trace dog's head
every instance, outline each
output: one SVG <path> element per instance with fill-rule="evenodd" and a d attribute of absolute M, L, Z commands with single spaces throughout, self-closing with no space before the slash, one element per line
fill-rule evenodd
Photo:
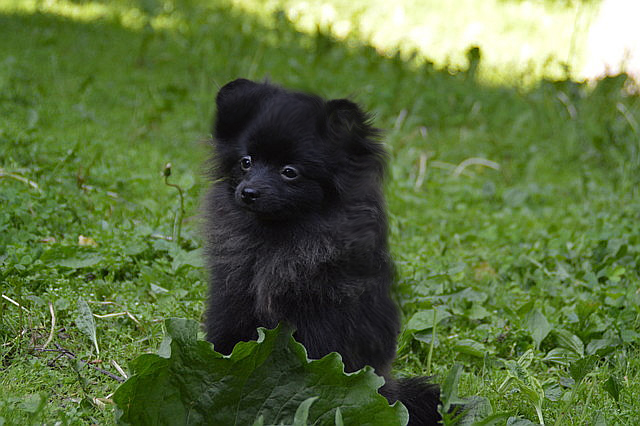
<path fill-rule="evenodd" d="M 213 129 L 216 151 L 214 177 L 228 185 L 237 205 L 265 219 L 275 220 L 296 217 L 312 212 L 320 212 L 326 207 L 350 200 L 364 200 L 379 193 L 385 162 L 385 152 L 381 144 L 376 141 L 377 130 L 370 125 L 370 117 L 351 101 L 344 99 L 326 101 L 316 96 L 287 90 L 268 83 L 256 83 L 242 78 L 222 86 L 217 96 L 217 114 Z"/>

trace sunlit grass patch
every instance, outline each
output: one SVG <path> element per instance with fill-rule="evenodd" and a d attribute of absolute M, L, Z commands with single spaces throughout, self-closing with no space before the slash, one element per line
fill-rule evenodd
<path fill-rule="evenodd" d="M 381 0 L 365 1 L 311 0 L 307 1 L 273 0 L 266 2 L 255 0 L 233 0 L 233 3 L 252 13 L 260 15 L 282 11 L 301 29 L 311 33 L 320 28 L 340 38 L 351 36 L 367 41 L 387 55 L 401 49 L 406 55 L 416 50 L 423 59 L 431 60 L 440 67 L 465 68 L 468 64 L 465 52 L 472 46 L 481 47 L 484 59 L 480 71 L 481 77 L 493 82 L 530 83 L 543 76 L 556 78 L 574 74 L 581 66 L 584 60 L 587 30 L 597 11 L 597 2 L 545 2 L 541 1 L 461 0 L 443 2 L 438 0 L 392 2 Z"/>
<path fill-rule="evenodd" d="M 578 2 L 514 1 L 490 0 L 483 1 L 463 0 L 444 2 L 435 0 L 390 2 L 381 0 L 344 2 L 335 0 L 294 1 L 290 0 L 232 0 L 219 4 L 196 2 L 203 11 L 226 5 L 251 14 L 267 22 L 273 13 L 282 13 L 302 31 L 311 34 L 320 29 L 340 39 L 350 38 L 374 45 L 382 54 L 391 55 L 400 50 L 407 57 L 415 52 L 421 60 L 433 61 L 438 67 L 450 67 L 453 71 L 468 66 L 466 51 L 474 45 L 481 49 L 483 60 L 478 74 L 481 78 L 493 84 L 503 82 L 528 85 L 543 77 L 577 76 L 586 59 L 587 32 L 595 17 L 599 5 L 597 1 Z M 135 2 L 126 0 L 74 2 L 70 0 L 9 0 L 0 4 L 0 10 L 27 13 L 44 12 L 82 21 L 101 19 L 116 19 L 129 29 L 140 29 L 148 24 L 157 29 L 186 27 L 187 20 L 172 1 Z"/>
<path fill-rule="evenodd" d="M 28 14 L 43 13 L 70 19 L 79 22 L 89 22 L 99 20 L 117 21 L 126 28 L 137 30 L 143 29 L 146 25 L 150 25 L 155 29 L 176 29 L 179 25 L 184 23 L 179 14 L 175 12 L 170 3 L 151 2 L 147 4 L 155 7 L 144 8 L 145 4 L 126 0 L 102 1 L 89 1 L 77 2 L 70 0 L 8 0 L 0 3 L 0 13 L 24 13 Z"/>

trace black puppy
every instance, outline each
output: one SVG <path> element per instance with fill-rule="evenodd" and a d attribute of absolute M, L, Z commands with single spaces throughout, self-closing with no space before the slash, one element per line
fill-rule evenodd
<path fill-rule="evenodd" d="M 379 132 L 370 125 L 370 117 L 351 101 L 344 99 L 326 101 L 316 96 L 294 92 L 269 84 L 239 79 L 225 85 L 217 95 L 217 117 L 214 124 L 215 150 L 213 169 L 214 182 L 206 198 L 206 256 L 211 285 L 205 322 L 207 338 L 220 353 L 229 354 L 237 342 L 256 339 L 256 327 L 274 328 L 281 320 L 296 327 L 295 338 L 305 346 L 310 358 L 319 358 L 333 351 L 340 353 L 348 373 L 370 364 L 387 382 L 380 391 L 390 402 L 401 400 L 410 412 L 410 425 L 438 424 L 439 389 L 422 378 L 395 380 L 389 376 L 399 330 L 398 312 L 389 294 L 394 269 L 387 246 L 387 222 L 382 187 L 386 156 L 383 146 L 376 141 Z"/>

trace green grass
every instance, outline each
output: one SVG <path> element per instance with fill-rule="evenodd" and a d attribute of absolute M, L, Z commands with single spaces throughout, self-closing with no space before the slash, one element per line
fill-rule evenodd
<path fill-rule="evenodd" d="M 397 366 L 399 375 L 434 373 L 442 379 L 456 362 L 463 366 L 460 394 L 487 396 L 496 411 L 538 422 L 537 401 L 546 424 L 639 424 L 640 374 L 640 99 L 624 92 L 624 77 L 610 78 L 592 88 L 567 80 L 541 80 L 527 88 L 483 84 L 473 61 L 470 70 L 455 72 L 397 54 L 384 55 L 354 37 L 339 41 L 322 32 L 302 32 L 282 14 L 253 14 L 223 1 L 214 7 L 192 2 L 5 2 L 0 7 L 0 293 L 0 424 L 42 423 L 101 424 L 113 422 L 113 409 L 107 398 L 119 384 L 112 378 L 64 356 L 61 347 L 111 373 L 141 353 L 155 351 L 162 336 L 162 319 L 175 316 L 200 319 L 207 284 L 199 263 L 198 203 L 204 188 L 203 161 L 210 152 L 206 143 L 217 86 L 239 76 L 254 78 L 269 76 L 278 83 L 330 97 L 352 96 L 375 113 L 392 156 L 387 192 L 391 221 L 391 245 L 399 268 L 397 295 L 410 328 L 401 336 Z M 185 214 L 180 247 L 164 238 L 172 234 L 179 201 L 176 189 L 165 185 L 161 172 L 166 162 L 172 162 L 171 180 L 185 189 Z M 94 315 L 120 314 L 95 318 L 100 355 L 78 325 L 77 299 L 89 302 Z M 431 327 L 414 314 L 436 308 L 441 314 L 430 364 Z M 463 169 L 455 167 L 471 157 L 492 160 L 500 169 L 473 164 Z M 487 45 L 481 57 L 495 55 Z M 513 82 L 525 79 L 514 70 Z"/>
<path fill-rule="evenodd" d="M 293 0 L 233 0 L 234 4 L 252 13 L 282 12 L 302 31 L 313 32 L 319 27 L 340 37 L 354 35 L 370 43 L 387 56 L 399 50 L 406 55 L 417 55 L 422 61 L 426 58 L 440 67 L 458 69 L 468 64 L 465 53 L 471 44 L 482 48 L 484 56 L 479 76 L 485 81 L 494 83 L 519 81 L 530 84 L 541 76 L 563 77 L 581 69 L 586 59 L 587 51 L 587 32 L 598 11 L 599 1 L 566 1 L 460 0 L 444 2 L 436 0 L 406 0 L 399 2 L 380 0 L 354 0 L 347 2 L 336 0 L 311 0 L 302 2 Z M 516 76 L 512 72 L 513 68 L 521 71 Z"/>

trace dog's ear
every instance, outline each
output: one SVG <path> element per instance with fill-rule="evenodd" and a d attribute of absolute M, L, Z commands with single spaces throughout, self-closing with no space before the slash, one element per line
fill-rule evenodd
<path fill-rule="evenodd" d="M 345 197 L 359 197 L 363 194 L 369 195 L 378 193 L 385 173 L 387 154 L 383 144 L 379 142 L 380 131 L 371 124 L 372 116 L 364 111 L 355 103 L 346 99 L 337 99 L 326 102 L 326 114 L 328 136 L 332 143 L 338 145 L 345 154 L 348 167 L 340 167 L 334 177 L 334 183 L 338 193 Z"/>
<path fill-rule="evenodd" d="M 372 116 L 364 111 L 355 103 L 347 99 L 335 99 L 327 102 L 326 108 L 328 123 L 328 127 L 333 136 L 344 141 L 345 147 L 356 154 L 381 154 L 383 151 L 381 144 L 376 141 L 379 136 L 379 130 L 371 125 Z"/>
<path fill-rule="evenodd" d="M 217 113 L 212 132 L 217 140 L 226 140 L 231 139 L 237 135 L 257 113 L 262 106 L 264 100 L 276 91 L 276 87 L 265 83 L 258 83 L 245 79 L 237 79 L 225 85 L 220 89 L 216 98 Z"/>

